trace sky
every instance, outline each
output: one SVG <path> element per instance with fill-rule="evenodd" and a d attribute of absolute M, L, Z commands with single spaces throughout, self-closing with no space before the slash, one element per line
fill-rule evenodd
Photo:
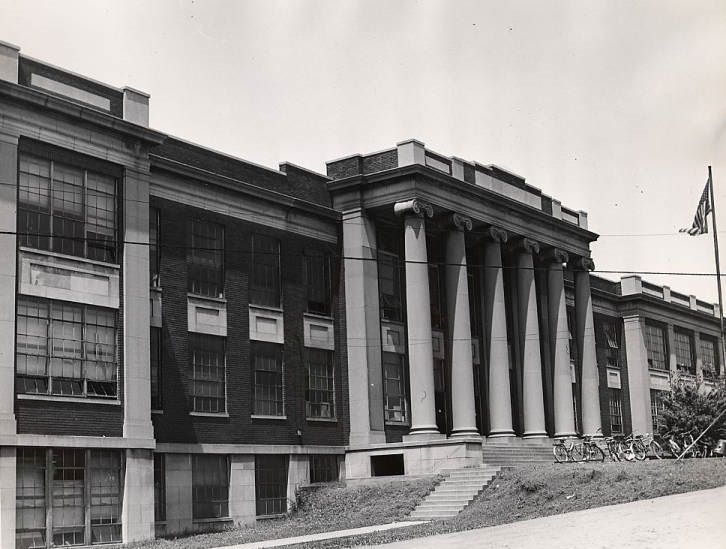
<path fill-rule="evenodd" d="M 224 1 L 216 0 L 32 1 L 0 0 L 0 39 L 21 46 L 21 53 L 119 87 L 126 85 L 151 93 L 150 126 L 181 138 L 274 168 L 284 160 L 324 173 L 326 160 L 393 147 L 398 142 L 413 136 L 440 154 L 506 167 L 572 209 L 588 211 L 590 229 L 601 235 L 591 250 L 598 271 L 715 273 L 712 234 L 692 238 L 677 231 L 690 225 L 707 178 L 707 165 L 713 166 L 719 236 L 726 251 L 726 1 L 564 1 L 370 0 Z M 708 301 L 717 302 L 715 277 L 644 274 L 644 279 Z M 617 280 L 619 274 L 601 274 Z"/>

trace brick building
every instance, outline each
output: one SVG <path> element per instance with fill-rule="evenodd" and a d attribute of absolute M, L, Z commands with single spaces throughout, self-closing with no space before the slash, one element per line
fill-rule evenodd
<path fill-rule="evenodd" d="M 716 306 L 630 276 L 616 283 L 593 276 L 589 245 L 595 238 L 584 212 L 571 210 L 507 170 L 439 155 L 413 139 L 385 151 L 330 161 L 325 176 L 284 162 L 274 170 L 189 143 L 148 127 L 149 96 L 131 88 L 119 89 L 24 56 L 11 44 L 0 45 L 0 277 L 0 546 L 20 549 L 140 540 L 160 535 L 212 529 L 284 513 L 297 488 L 313 482 L 387 474 L 429 474 L 443 468 L 482 463 L 490 446 L 539 441 L 544 449 L 552 436 L 652 430 L 660 395 L 676 371 L 714 383 L 723 378 Z"/>

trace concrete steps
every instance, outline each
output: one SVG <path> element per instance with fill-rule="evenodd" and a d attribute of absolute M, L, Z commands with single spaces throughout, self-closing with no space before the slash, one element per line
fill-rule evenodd
<path fill-rule="evenodd" d="M 446 478 L 424 499 L 410 515 L 411 520 L 421 520 L 444 519 L 455 516 L 471 502 L 493 479 L 499 473 L 500 468 L 485 465 L 481 467 L 458 469 L 442 471 Z"/>

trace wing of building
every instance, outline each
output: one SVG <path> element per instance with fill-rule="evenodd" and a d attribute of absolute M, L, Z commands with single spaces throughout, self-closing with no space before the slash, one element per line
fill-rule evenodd
<path fill-rule="evenodd" d="M 718 307 L 631 276 L 614 283 L 594 275 L 587 214 L 567 207 L 508 170 L 439 154 L 412 139 L 383 151 L 328 161 L 326 176 L 286 163 L 273 170 L 149 129 L 149 96 L 131 88 L 119 89 L 24 56 L 11 44 L 0 45 L 0 547 L 22 549 L 141 540 L 160 535 L 215 529 L 284 513 L 298 488 L 311 483 L 385 475 L 420 475 L 484 462 L 489 447 L 547 446 L 553 436 L 652 431 L 659 409 L 659 391 L 668 390 L 674 372 L 712 384 L 724 379 L 720 352 Z"/>

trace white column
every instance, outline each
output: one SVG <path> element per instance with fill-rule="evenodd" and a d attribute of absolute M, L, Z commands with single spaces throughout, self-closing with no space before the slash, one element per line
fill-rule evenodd
<path fill-rule="evenodd" d="M 482 291 L 483 320 L 486 350 L 488 354 L 489 382 L 488 386 L 489 416 L 490 429 L 488 437 L 509 437 L 514 436 L 512 417 L 510 385 L 510 366 L 502 265 L 501 245 L 507 241 L 508 237 L 506 231 L 492 226 L 487 232 L 488 238 L 484 245 L 484 267 Z"/>
<path fill-rule="evenodd" d="M 350 430 L 349 440 L 351 447 L 385 442 L 384 426 L 380 320 L 375 227 L 372 221 L 359 209 L 343 212 L 343 243 L 345 283 L 347 354 Z"/>
<path fill-rule="evenodd" d="M 408 437 L 441 438 L 436 424 L 430 296 L 429 292 L 428 265 L 424 217 L 433 217 L 433 210 L 431 206 L 417 199 L 394 204 L 394 213 L 404 216 L 406 276 L 407 328 L 411 400 L 411 427 Z"/>
<path fill-rule="evenodd" d="M 572 395 L 572 385 L 570 369 L 569 342 L 569 337 L 564 286 L 563 263 L 568 262 L 568 253 L 558 249 L 550 249 L 548 256 L 548 291 L 550 338 L 550 348 L 553 361 L 553 392 L 555 437 L 575 436 L 575 422 Z"/>
<path fill-rule="evenodd" d="M 153 454 L 151 450 L 130 449 L 126 451 L 123 504 L 122 509 L 122 539 L 124 543 L 153 539 L 155 535 L 154 506 L 154 489 Z"/>
<path fill-rule="evenodd" d="M 576 318 L 581 364 L 581 386 L 582 428 L 584 435 L 601 436 L 601 420 L 599 394 L 599 387 L 593 314 L 589 275 L 589 271 L 594 269 L 594 262 L 589 258 L 581 258 L 576 262 L 575 279 L 575 300 Z"/>
<path fill-rule="evenodd" d="M 647 360 L 647 349 L 645 343 L 643 322 L 638 315 L 623 316 L 624 326 L 624 334 L 628 380 L 628 384 L 632 429 L 632 433 L 647 433 L 652 432 L 652 426 L 650 392 L 650 377 Z"/>
<path fill-rule="evenodd" d="M 135 244 L 124 244 L 123 258 L 124 318 L 124 418 L 123 431 L 124 437 L 136 439 L 154 439 L 151 418 L 150 393 L 150 302 L 149 279 L 149 207 L 149 167 L 147 163 L 134 169 L 126 168 L 123 187 L 124 199 L 123 237 L 126 242 L 131 242 Z"/>
<path fill-rule="evenodd" d="M 465 231 L 471 230 L 472 224 L 470 219 L 455 213 L 451 218 L 451 228 L 447 236 L 446 249 L 446 290 L 448 325 L 451 353 L 452 422 L 453 424 L 452 437 L 479 437 L 476 424 L 475 402 L 473 380 L 473 365 L 470 318 L 470 306 L 466 260 Z"/>
<path fill-rule="evenodd" d="M 517 258 L 517 275 L 520 318 L 519 335 L 522 351 L 523 368 L 522 373 L 524 424 L 524 438 L 543 437 L 547 436 L 545 423 L 540 340 L 536 291 L 533 258 L 533 253 L 539 253 L 539 244 L 527 238 L 523 238 L 518 242 L 519 250 Z"/>
<path fill-rule="evenodd" d="M 15 362 L 15 331 L 16 267 L 16 241 L 17 195 L 17 155 L 18 137 L 0 132 L 0 230 L 7 234 L 0 234 L 0 254 L 3 258 L 0 262 L 0 439 L 4 437 L 14 437 L 16 433 L 16 422 L 14 414 Z"/>

